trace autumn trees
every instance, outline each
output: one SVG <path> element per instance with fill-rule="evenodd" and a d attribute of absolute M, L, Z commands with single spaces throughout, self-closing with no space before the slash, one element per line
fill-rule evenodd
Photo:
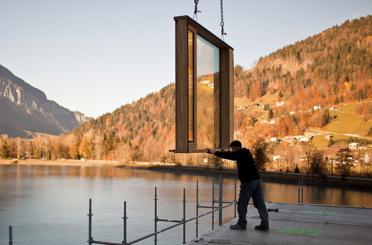
<path fill-rule="evenodd" d="M 346 147 L 347 148 L 341 148 L 337 153 L 336 160 L 337 158 L 337 165 L 336 167 L 340 175 L 344 178 L 350 174 L 350 170 L 353 164 L 353 158 L 351 154 L 351 150 L 350 149 Z"/>

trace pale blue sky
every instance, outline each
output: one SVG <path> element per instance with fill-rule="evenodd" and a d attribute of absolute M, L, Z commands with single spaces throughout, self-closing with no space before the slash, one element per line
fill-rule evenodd
<path fill-rule="evenodd" d="M 193 0 L 57 0 L 0 0 L 0 63 L 32 85 L 44 91 L 47 97 L 72 110 L 77 110 L 94 117 L 113 110 L 124 104 L 140 98 L 174 81 L 174 15 L 193 15 Z M 225 27 L 228 35 L 225 39 L 235 50 L 235 63 L 249 68 L 258 58 L 286 45 L 307 37 L 346 20 L 372 14 L 372 0 L 313 0 L 309 1 L 291 0 L 224 0 L 225 12 Z M 199 7 L 202 11 L 197 20 L 203 25 L 219 36 L 220 30 L 219 21 L 219 0 L 200 0 Z"/>

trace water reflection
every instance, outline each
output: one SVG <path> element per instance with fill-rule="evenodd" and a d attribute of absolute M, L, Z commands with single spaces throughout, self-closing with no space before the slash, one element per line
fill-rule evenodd
<path fill-rule="evenodd" d="M 219 138 L 220 140 L 219 131 L 220 130 L 219 123 L 219 103 L 220 105 L 219 97 L 220 71 L 220 67 L 219 48 L 218 48 L 206 40 L 199 36 L 197 36 L 197 126 L 197 144 L 199 149 L 206 148 L 212 148 L 219 147 Z"/>
<path fill-rule="evenodd" d="M 122 204 L 123 200 L 127 200 L 129 217 L 128 224 L 130 234 L 128 239 L 133 239 L 151 232 L 153 228 L 153 199 L 154 187 L 157 186 L 159 191 L 159 216 L 165 218 L 180 218 L 182 213 L 182 189 L 186 187 L 187 203 L 187 217 L 192 217 L 195 213 L 195 183 L 199 180 L 201 204 L 210 204 L 212 197 L 211 191 L 213 178 L 209 176 L 196 175 L 145 170 L 125 169 L 110 167 L 34 166 L 0 166 L 0 244 L 6 244 L 7 225 L 14 224 L 16 232 L 16 244 L 38 245 L 43 243 L 51 245 L 68 244 L 84 244 L 87 236 L 87 200 L 93 197 L 94 205 L 94 231 L 95 237 L 106 240 L 121 241 Z M 372 207 L 372 193 L 358 191 L 309 186 L 304 186 L 304 203 L 310 203 Z M 297 203 L 297 185 L 292 185 L 265 182 L 263 188 L 266 201 Z M 234 200 L 234 179 L 223 178 L 223 200 Z M 159 244 L 175 244 L 169 241 L 181 241 L 182 236 L 180 229 L 161 235 Z M 201 220 L 200 233 L 206 233 L 210 228 L 210 217 Z M 228 222 L 233 216 L 233 209 L 231 208 L 224 213 L 224 220 Z M 188 224 L 189 231 L 195 231 L 194 224 Z M 188 240 L 193 239 L 193 232 L 188 232 Z M 141 244 L 154 244 L 150 239 Z M 215 193 L 217 197 L 218 187 L 216 183 Z"/>

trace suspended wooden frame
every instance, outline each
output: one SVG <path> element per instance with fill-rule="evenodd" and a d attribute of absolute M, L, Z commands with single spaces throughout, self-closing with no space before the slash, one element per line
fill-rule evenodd
<path fill-rule="evenodd" d="M 233 48 L 188 16 L 180 16 L 174 18 L 176 25 L 176 147 L 175 152 L 184 153 L 200 152 L 207 148 L 228 148 L 233 136 L 233 70 L 234 66 L 233 61 Z"/>

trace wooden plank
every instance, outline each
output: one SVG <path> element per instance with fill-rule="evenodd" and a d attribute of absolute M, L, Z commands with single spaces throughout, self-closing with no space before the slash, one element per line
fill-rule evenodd
<path fill-rule="evenodd" d="M 221 49 L 220 68 L 221 66 L 221 90 L 220 94 L 221 102 L 220 109 L 221 107 L 221 116 L 220 120 L 221 124 L 221 147 L 228 148 L 230 143 L 233 138 L 234 127 L 233 110 L 234 110 L 233 105 L 234 96 L 233 93 L 233 82 L 234 84 L 233 77 L 233 51 L 230 49 Z"/>
<path fill-rule="evenodd" d="M 211 32 L 194 20 L 188 16 L 178 16 L 173 19 L 177 21 L 182 20 L 186 20 L 190 26 L 191 24 L 196 30 L 197 28 L 198 35 L 199 35 L 206 39 L 213 44 L 218 47 L 223 48 L 228 48 L 233 50 L 233 48 L 226 43 Z"/>
<path fill-rule="evenodd" d="M 176 20 L 176 48 L 175 52 L 176 56 L 176 152 L 188 152 L 188 124 L 187 120 L 188 110 L 187 112 L 188 90 L 187 84 L 188 76 L 187 57 L 188 47 L 187 42 L 188 38 L 187 21 L 183 19 L 179 20 Z"/>

